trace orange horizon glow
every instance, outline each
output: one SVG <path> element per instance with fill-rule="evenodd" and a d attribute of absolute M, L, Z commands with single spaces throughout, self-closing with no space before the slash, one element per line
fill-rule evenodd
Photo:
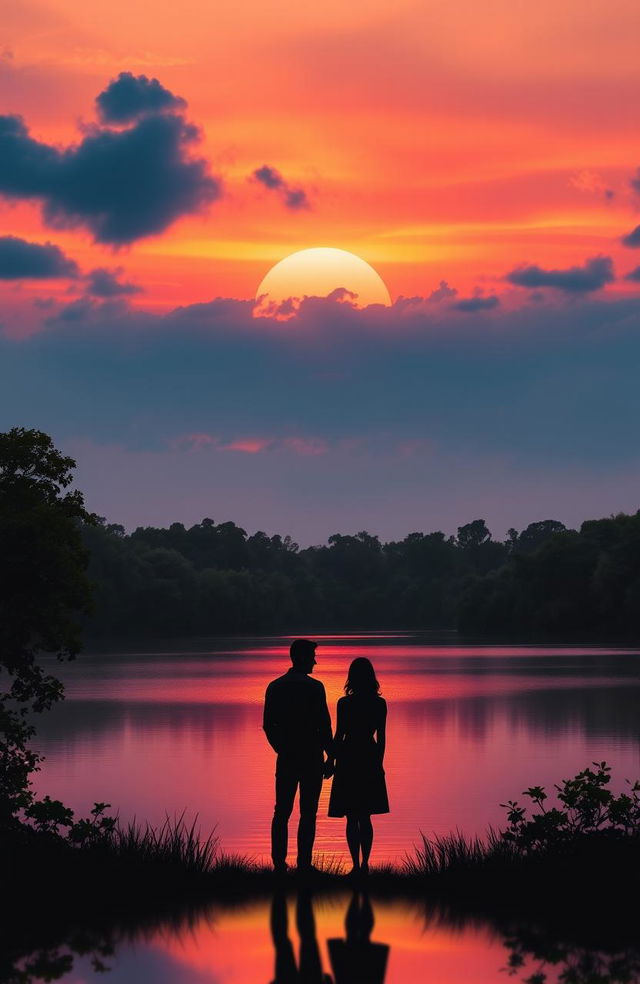
<path fill-rule="evenodd" d="M 503 292 L 503 275 L 521 262 L 562 269 L 601 253 L 613 256 L 619 277 L 637 264 L 618 239 L 635 224 L 637 205 L 628 183 L 638 164 L 635 114 L 636 54 L 640 9 L 628 0 L 616 2 L 614 19 L 609 6 L 567 0 L 560 10 L 548 0 L 524 11 L 505 0 L 463 1 L 453 9 L 386 0 L 352 3 L 348 12 L 334 0 L 311 10 L 280 0 L 276 18 L 255 0 L 212 8 L 203 0 L 186 0 L 179 9 L 97 0 L 89 9 L 72 0 L 46 0 L 7 9 L 4 27 L 7 53 L 0 67 L 0 85 L 4 85 L 3 113 L 22 114 L 34 137 L 62 146 L 76 143 L 95 118 L 94 99 L 121 70 L 154 77 L 188 102 L 187 117 L 201 129 L 202 140 L 196 151 L 223 180 L 224 197 L 201 214 L 180 218 L 163 233 L 118 250 L 94 244 L 83 229 L 47 229 L 37 203 L 0 203 L 0 232 L 58 244 L 85 269 L 119 265 L 145 291 L 132 302 L 143 309 L 162 310 L 219 296 L 251 299 L 270 268 L 281 258 L 324 242 L 359 255 L 379 273 L 393 297 L 427 295 L 444 279 L 465 294 L 484 284 Z M 287 209 L 280 198 L 250 179 L 255 169 L 266 162 L 306 192 L 311 207 L 300 212 Z M 3 292 L 18 303 L 43 294 L 63 301 L 70 286 L 59 281 L 3 285 Z"/>

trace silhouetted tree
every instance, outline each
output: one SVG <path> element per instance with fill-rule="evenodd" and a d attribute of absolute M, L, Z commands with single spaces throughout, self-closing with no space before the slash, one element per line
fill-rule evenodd
<path fill-rule="evenodd" d="M 88 611 L 90 595 L 86 572 L 87 554 L 82 542 L 81 525 L 91 520 L 79 491 L 65 491 L 71 483 L 74 460 L 58 453 L 50 438 L 41 431 L 16 428 L 0 435 L 0 668 L 5 685 L 0 695 L 0 828 L 15 821 L 16 813 L 33 802 L 28 780 L 40 758 L 27 744 L 35 732 L 26 715 L 47 709 L 62 697 L 62 684 L 46 672 L 37 660 L 40 653 L 53 653 L 60 659 L 72 659 L 80 649 L 78 614 Z"/>
<path fill-rule="evenodd" d="M 267 631 L 319 628 L 460 628 L 471 633 L 614 633 L 640 631 L 640 514 L 588 521 L 577 532 L 552 519 L 533 522 L 521 532 L 509 529 L 505 542 L 496 541 L 482 518 L 460 527 L 455 538 L 440 532 L 412 532 L 401 540 L 383 543 L 365 530 L 354 535 L 333 534 L 326 544 L 301 549 L 288 537 L 246 532 L 229 521 L 218 525 L 208 518 L 190 528 L 174 523 L 168 529 L 140 528 L 129 536 L 118 526 L 102 524 L 84 529 L 91 556 L 90 574 L 96 585 L 96 611 L 88 627 L 94 634 L 172 634 Z"/>

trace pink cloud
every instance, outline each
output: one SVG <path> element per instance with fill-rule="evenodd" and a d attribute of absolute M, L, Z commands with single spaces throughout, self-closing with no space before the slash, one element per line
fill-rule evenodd
<path fill-rule="evenodd" d="M 257 454 L 271 450 L 285 450 L 297 455 L 310 456 L 316 456 L 328 452 L 328 446 L 325 440 L 319 437 L 303 437 L 299 436 L 275 437 L 240 437 L 229 440 L 224 440 L 218 436 L 205 432 L 195 432 L 178 436 L 169 442 L 172 449 L 199 452 L 208 449 L 223 452 L 231 451 L 247 454 Z"/>
<path fill-rule="evenodd" d="M 256 454 L 266 450 L 273 445 L 272 439 L 247 438 L 243 438 L 221 445 L 221 450 L 230 451 L 236 451 L 251 454 Z"/>

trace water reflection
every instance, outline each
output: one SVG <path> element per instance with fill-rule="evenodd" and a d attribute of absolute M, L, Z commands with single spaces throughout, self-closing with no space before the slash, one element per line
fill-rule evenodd
<path fill-rule="evenodd" d="M 19 934 L 24 941 L 19 947 L 10 933 L 0 947 L 0 981 L 4 984 L 30 984 L 58 980 L 71 984 L 98 984 L 99 975 L 105 984 L 142 984 L 151 980 L 165 984 L 365 984 L 397 984 L 425 980 L 445 981 L 449 984 L 501 984 L 509 974 L 516 984 L 640 984 L 640 947 L 632 920 L 625 931 L 598 923 L 597 938 L 590 930 L 563 937 L 562 927 L 529 922 L 518 923 L 511 915 L 508 930 L 502 929 L 502 917 L 469 915 L 450 906 L 445 910 L 402 899 L 374 898 L 356 890 L 349 896 L 314 895 L 303 890 L 290 897 L 280 890 L 270 899 L 200 906 L 135 925 L 135 921 L 112 924 L 108 930 L 84 929 L 67 930 L 57 942 L 48 926 L 39 928 L 48 944 L 38 950 L 27 946 L 24 925 Z M 389 942 L 371 940 L 375 922 L 376 934 Z"/>
<path fill-rule="evenodd" d="M 605 950 L 597 950 L 574 943 L 559 940 L 535 928 L 529 927 L 506 939 L 505 944 L 509 952 L 507 967 L 508 974 L 524 984 L 545 984 L 549 981 L 565 984 L 636 984 L 640 979 L 640 951 L 636 945 Z"/>
<path fill-rule="evenodd" d="M 335 984 L 359 984 L 364 981 L 368 984 L 384 984 L 390 948 L 387 944 L 371 941 L 370 937 L 374 926 L 374 913 L 370 898 L 365 891 L 354 891 L 345 919 L 345 928 L 346 934 L 344 939 L 329 939 L 328 946 Z"/>
<path fill-rule="evenodd" d="M 296 901 L 296 925 L 300 942 L 298 964 L 296 960 L 293 945 L 289 936 L 287 901 L 286 893 L 282 890 L 275 893 L 271 902 L 270 921 L 271 934 L 275 952 L 275 976 L 271 984 L 331 984 L 331 979 L 328 974 L 323 973 L 322 963 L 318 944 L 313 906 L 312 894 L 308 891 L 299 890 Z"/>
<path fill-rule="evenodd" d="M 374 912 L 368 893 L 358 890 L 354 891 L 347 908 L 344 921 L 345 937 L 328 939 L 327 945 L 332 975 L 324 970 L 317 935 L 312 892 L 301 889 L 297 895 L 295 906 L 297 931 L 299 939 L 299 957 L 297 962 L 289 930 L 287 898 L 284 890 L 275 893 L 271 902 L 270 927 L 275 954 L 275 976 L 270 984 L 365 984 L 384 984 L 390 947 L 386 944 L 371 941 L 370 937 L 374 926 Z"/>

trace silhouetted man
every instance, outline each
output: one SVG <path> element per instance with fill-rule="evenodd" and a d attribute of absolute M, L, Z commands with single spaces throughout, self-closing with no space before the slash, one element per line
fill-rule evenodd
<path fill-rule="evenodd" d="M 288 843 L 288 823 L 299 786 L 300 817 L 297 842 L 297 862 L 299 871 L 312 871 L 311 859 L 316 826 L 316 817 L 323 776 L 331 771 L 325 764 L 324 753 L 330 756 L 332 743 L 331 723 L 323 683 L 310 677 L 315 663 L 316 643 L 306 639 L 295 639 L 290 648 L 292 666 L 289 671 L 269 684 L 265 698 L 263 725 L 268 741 L 277 753 L 276 776 L 276 800 L 271 832 L 273 865 L 277 872 L 285 872 Z"/>

